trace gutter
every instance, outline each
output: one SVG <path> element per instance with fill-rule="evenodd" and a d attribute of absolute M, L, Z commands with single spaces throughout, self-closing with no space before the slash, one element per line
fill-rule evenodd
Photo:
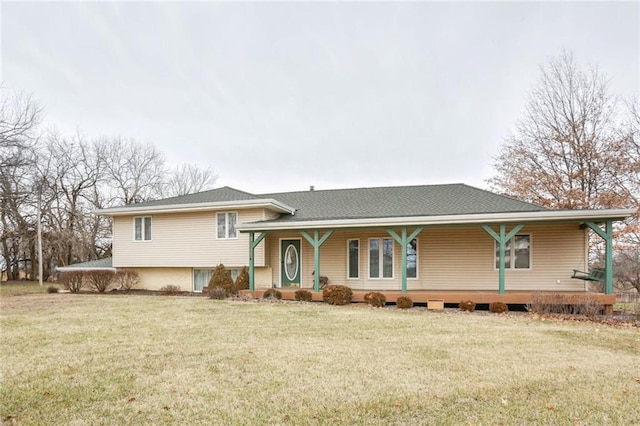
<path fill-rule="evenodd" d="M 264 207 L 282 213 L 295 214 L 296 209 L 274 199 L 255 199 L 253 200 L 198 203 L 169 205 L 149 206 L 128 206 L 94 210 L 93 214 L 108 216 L 116 216 L 161 213 L 168 213 L 187 212 L 204 211 L 220 209 L 235 209 L 251 207 Z"/>

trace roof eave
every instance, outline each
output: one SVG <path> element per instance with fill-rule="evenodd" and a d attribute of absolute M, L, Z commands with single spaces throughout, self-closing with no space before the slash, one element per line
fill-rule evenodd
<path fill-rule="evenodd" d="M 572 221 L 587 221 L 622 220 L 636 213 L 637 209 L 611 209 L 607 210 L 550 210 L 530 212 L 520 212 L 450 215 L 397 217 L 391 218 L 339 219 L 300 221 L 288 221 L 284 222 L 276 221 L 239 224 L 237 229 L 242 232 L 289 230 L 293 229 L 356 228 L 404 226 L 408 225 L 419 226 L 481 224 L 527 222 Z"/>
<path fill-rule="evenodd" d="M 289 206 L 274 199 L 251 199 L 253 200 L 213 202 L 171 205 L 147 206 L 139 206 L 141 207 L 132 206 L 111 208 L 95 210 L 94 213 L 99 215 L 112 216 L 136 215 L 149 214 L 189 212 L 223 209 L 236 209 L 252 207 L 256 208 L 263 207 L 280 213 L 295 214 L 295 208 Z"/>
<path fill-rule="evenodd" d="M 62 272 L 77 271 L 89 271 L 104 270 L 113 271 L 113 272 L 117 271 L 117 268 L 113 267 L 75 267 L 71 265 L 69 266 L 59 267 L 55 267 L 56 271 Z"/>

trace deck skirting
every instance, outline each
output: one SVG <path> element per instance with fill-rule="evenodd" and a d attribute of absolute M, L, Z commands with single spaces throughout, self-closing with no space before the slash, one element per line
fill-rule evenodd
<path fill-rule="evenodd" d="M 384 294 L 388 303 L 395 303 L 400 296 L 408 296 L 416 303 L 426 304 L 428 300 L 442 300 L 446 303 L 459 303 L 463 301 L 471 300 L 477 304 L 488 304 L 494 302 L 502 302 L 508 304 L 525 304 L 533 302 L 539 294 L 559 295 L 564 296 L 564 300 L 568 302 L 573 298 L 579 299 L 586 296 L 593 297 L 598 304 L 610 306 L 616 303 L 616 295 L 610 294 L 583 292 L 545 292 L 513 291 L 500 294 L 496 291 L 438 291 L 420 290 L 408 291 L 404 293 L 398 290 L 384 290 L 379 292 Z M 241 290 L 241 295 L 261 298 L 266 289 L 257 289 L 253 291 L 247 290 Z M 295 293 L 297 289 L 285 289 L 279 288 L 284 300 L 295 300 Z M 370 290 L 353 290 L 353 302 L 364 302 L 364 295 L 370 292 Z M 322 292 L 311 291 L 313 301 L 322 301 Z"/>

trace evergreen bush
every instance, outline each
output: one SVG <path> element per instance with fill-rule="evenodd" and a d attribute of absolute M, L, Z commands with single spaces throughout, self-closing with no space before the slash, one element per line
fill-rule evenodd
<path fill-rule="evenodd" d="M 489 311 L 493 313 L 504 313 L 508 312 L 508 307 L 505 303 L 501 302 L 491 302 L 489 306 Z"/>
<path fill-rule="evenodd" d="M 323 301 L 326 303 L 336 305 L 345 305 L 351 303 L 352 298 L 353 294 L 351 288 L 341 285 L 327 285 L 322 289 Z"/>
<path fill-rule="evenodd" d="M 461 311 L 464 311 L 471 312 L 475 310 L 476 305 L 473 301 L 469 300 L 465 301 L 461 301 L 459 304 L 459 307 Z"/>
<path fill-rule="evenodd" d="M 237 290 L 234 282 L 231 277 L 230 272 L 222 263 L 215 268 L 211 278 L 208 284 L 209 293 L 215 288 L 221 288 L 225 290 L 226 296 L 233 295 L 237 294 Z"/>
<path fill-rule="evenodd" d="M 306 290 L 300 289 L 295 292 L 295 300 L 298 301 L 311 302 L 312 300 L 312 293 Z"/>
<path fill-rule="evenodd" d="M 365 293 L 364 299 L 366 303 L 372 306 L 377 307 L 384 307 L 386 303 L 386 298 L 383 293 L 377 292 L 370 292 L 366 294 Z"/>
<path fill-rule="evenodd" d="M 396 304 L 398 309 L 409 309 L 413 307 L 413 302 L 411 298 L 407 296 L 402 296 L 397 299 Z"/>
<path fill-rule="evenodd" d="M 248 269 L 245 265 L 237 277 L 235 283 L 235 285 L 236 291 L 249 289 L 249 278 Z"/>
<path fill-rule="evenodd" d="M 263 295 L 263 299 L 274 299 L 281 300 L 282 298 L 282 293 L 278 290 L 274 288 L 270 288 L 265 291 Z"/>

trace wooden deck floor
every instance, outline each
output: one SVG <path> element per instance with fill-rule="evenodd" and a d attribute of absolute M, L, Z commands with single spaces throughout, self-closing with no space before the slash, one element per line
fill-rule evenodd
<path fill-rule="evenodd" d="M 445 303 L 453 303 L 457 304 L 462 301 L 470 300 L 478 304 L 488 304 L 494 302 L 502 302 L 508 304 L 527 304 L 534 300 L 535 295 L 546 292 L 509 291 L 504 294 L 500 294 L 496 291 L 437 291 L 419 290 L 409 291 L 403 294 L 400 290 L 394 291 L 379 291 L 384 294 L 388 303 L 395 303 L 398 297 L 407 296 L 411 298 L 414 303 L 422 303 L 426 304 L 428 300 L 441 300 Z M 607 306 L 611 306 L 616 303 L 616 296 L 599 293 L 571 292 L 548 292 L 551 294 L 561 294 L 565 296 L 566 300 L 573 296 L 585 296 L 586 294 L 594 296 L 598 303 Z M 364 302 L 364 295 L 372 290 L 353 290 L 353 302 Z M 295 289 L 285 289 L 279 288 L 284 300 L 295 300 Z M 259 299 L 267 289 L 257 289 L 253 291 L 245 290 L 240 291 L 242 295 L 251 295 Z M 322 301 L 322 292 L 315 292 L 309 289 L 304 289 L 311 291 L 312 295 L 314 301 Z"/>

